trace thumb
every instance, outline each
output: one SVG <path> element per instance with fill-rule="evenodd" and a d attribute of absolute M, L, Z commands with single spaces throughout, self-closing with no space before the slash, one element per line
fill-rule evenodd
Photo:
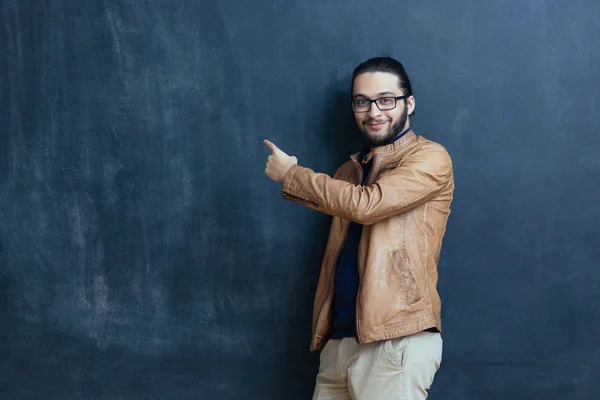
<path fill-rule="evenodd" d="M 268 149 L 271 150 L 272 154 L 274 155 L 284 153 L 282 154 L 286 154 L 280 150 L 275 144 L 268 140 L 264 140 L 264 142 L 263 142 Z"/>

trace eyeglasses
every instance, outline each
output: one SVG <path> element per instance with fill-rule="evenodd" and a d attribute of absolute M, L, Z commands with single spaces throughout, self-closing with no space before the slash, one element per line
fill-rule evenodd
<path fill-rule="evenodd" d="M 385 110 L 390 110 L 395 108 L 397 100 L 406 99 L 409 96 L 399 96 L 397 97 L 385 97 L 379 98 L 372 100 L 364 99 L 352 101 L 352 107 L 354 112 L 362 113 L 370 111 L 372 103 L 375 103 L 378 109 L 382 111 Z"/>

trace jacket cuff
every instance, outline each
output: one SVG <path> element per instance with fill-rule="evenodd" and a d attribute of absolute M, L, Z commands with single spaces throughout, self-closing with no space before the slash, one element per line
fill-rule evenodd
<path fill-rule="evenodd" d="M 288 170 L 288 171 L 284 179 L 283 184 L 282 191 L 290 194 L 294 194 L 294 189 L 295 185 L 293 185 L 295 175 L 301 167 L 295 164 Z"/>

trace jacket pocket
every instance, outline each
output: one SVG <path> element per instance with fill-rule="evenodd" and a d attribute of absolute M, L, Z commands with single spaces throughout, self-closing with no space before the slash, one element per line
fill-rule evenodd
<path fill-rule="evenodd" d="M 396 250 L 392 252 L 393 265 L 402 280 L 402 288 L 401 297 L 404 303 L 411 305 L 419 301 L 422 297 L 416 280 L 413 274 L 406 257 L 403 251 Z"/>
<path fill-rule="evenodd" d="M 388 339 L 384 341 L 384 349 L 388 359 L 391 364 L 395 367 L 399 369 L 403 369 L 406 363 L 407 354 L 408 348 L 408 342 L 409 338 L 405 337 L 398 338 Z"/>

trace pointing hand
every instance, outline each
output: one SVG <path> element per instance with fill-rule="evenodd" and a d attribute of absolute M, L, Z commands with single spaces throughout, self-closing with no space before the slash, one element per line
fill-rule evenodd
<path fill-rule="evenodd" d="M 279 182 L 283 182 L 287 173 L 292 166 L 297 164 L 298 161 L 296 157 L 290 156 L 281 150 L 273 143 L 268 140 L 264 140 L 265 146 L 273 153 L 268 158 L 268 160 L 265 171 L 266 175 L 273 180 Z"/>

